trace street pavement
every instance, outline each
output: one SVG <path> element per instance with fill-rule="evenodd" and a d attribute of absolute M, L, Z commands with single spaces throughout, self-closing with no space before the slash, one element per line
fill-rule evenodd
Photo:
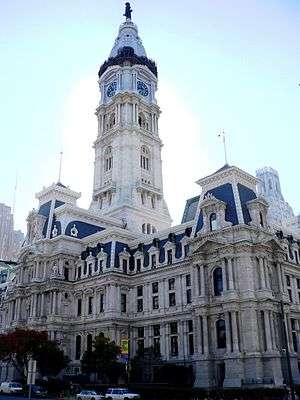
<path fill-rule="evenodd" d="M 23 396 L 25 395 L 21 395 L 15 396 L 17 395 L 4 394 L 0 394 L 0 400 L 25 400 L 29 398 L 27 397 Z M 58 399 L 58 396 L 57 398 L 53 397 L 33 397 L 32 400 L 38 399 L 49 400 Z"/>

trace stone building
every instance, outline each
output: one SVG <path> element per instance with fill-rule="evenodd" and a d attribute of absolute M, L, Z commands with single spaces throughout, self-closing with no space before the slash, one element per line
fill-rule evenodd
<path fill-rule="evenodd" d="M 13 214 L 10 207 L 0 202 L 0 259 L 9 261 L 16 260 L 19 250 L 24 240 L 24 234 L 19 230 L 14 230 Z"/>
<path fill-rule="evenodd" d="M 48 331 L 50 338 L 58 340 L 72 361 L 65 373 L 80 373 L 80 359 L 84 351 L 91 347 L 93 338 L 101 332 L 120 344 L 122 340 L 129 340 L 129 358 L 133 357 L 138 348 L 154 347 L 164 362 L 193 366 L 196 387 L 242 387 L 254 385 L 281 386 L 287 378 L 282 323 L 283 319 L 288 327 L 288 343 L 294 380 L 299 383 L 300 256 L 298 240 L 285 232 L 274 232 L 269 226 L 267 218 L 268 203 L 256 193 L 257 179 L 238 167 L 226 165 L 214 173 L 199 180 L 199 195 L 187 201 L 181 225 L 172 226 L 163 193 L 161 162 L 161 142 L 158 131 L 159 107 L 156 101 L 157 65 L 148 58 L 128 9 L 125 22 L 121 24 L 112 52 L 99 71 L 101 98 L 96 114 L 99 122 L 95 148 L 94 190 L 90 210 L 81 209 L 75 204 L 80 194 L 57 182 L 36 195 L 40 205 L 28 217 L 28 230 L 25 244 L 21 250 L 15 279 L 9 286 L 2 306 L 3 330 L 21 326 Z"/>

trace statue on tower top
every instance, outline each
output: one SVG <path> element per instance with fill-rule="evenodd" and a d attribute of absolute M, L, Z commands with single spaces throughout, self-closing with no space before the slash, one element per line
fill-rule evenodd
<path fill-rule="evenodd" d="M 131 3 L 127 2 L 125 4 L 125 12 L 124 17 L 125 15 L 126 19 L 130 19 L 131 21 L 131 16 L 132 10 L 130 6 L 130 4 Z"/>

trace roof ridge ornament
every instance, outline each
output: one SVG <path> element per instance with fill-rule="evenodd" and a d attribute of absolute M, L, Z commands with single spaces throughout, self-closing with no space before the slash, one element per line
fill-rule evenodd
<path fill-rule="evenodd" d="M 126 2 L 125 5 L 125 14 L 123 14 L 126 18 L 126 20 L 131 20 L 131 18 L 132 10 L 129 2 Z"/>

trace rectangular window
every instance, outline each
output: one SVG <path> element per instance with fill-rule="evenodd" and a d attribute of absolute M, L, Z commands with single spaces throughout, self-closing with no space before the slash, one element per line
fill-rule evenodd
<path fill-rule="evenodd" d="M 168 282 L 169 288 L 169 290 L 174 290 L 175 288 L 175 278 L 171 278 L 171 280 L 170 278 Z"/>
<path fill-rule="evenodd" d="M 175 292 L 171 292 L 173 293 L 169 293 L 169 304 L 170 308 L 171 306 L 175 306 L 176 304 L 176 299 Z"/>
<path fill-rule="evenodd" d="M 125 273 L 127 273 L 127 266 L 128 262 L 127 259 L 123 259 L 122 266 L 124 274 Z"/>
<path fill-rule="evenodd" d="M 171 356 L 178 356 L 178 337 L 176 336 L 171 336 Z"/>
<path fill-rule="evenodd" d="M 138 339 L 137 342 L 138 351 L 139 353 L 143 353 L 144 351 L 144 339 Z"/>
<path fill-rule="evenodd" d="M 141 260 L 139 257 L 136 261 L 137 271 L 140 272 L 141 268 Z"/>
<path fill-rule="evenodd" d="M 160 337 L 156 337 L 154 338 L 153 339 L 153 344 L 154 352 L 156 355 L 160 355 Z"/>
<path fill-rule="evenodd" d="M 186 291 L 187 303 L 187 304 L 191 304 L 192 302 L 192 296 L 191 289 L 189 289 Z"/>
<path fill-rule="evenodd" d="M 81 277 L 81 266 L 78 267 L 77 279 L 80 279 Z"/>
<path fill-rule="evenodd" d="M 156 254 L 152 254 L 151 257 L 151 264 L 154 269 L 156 266 Z"/>
<path fill-rule="evenodd" d="M 154 338 L 156 336 L 160 336 L 160 325 L 153 325 L 153 334 Z"/>
<path fill-rule="evenodd" d="M 288 275 L 286 275 L 286 282 L 287 286 L 290 286 L 290 276 Z"/>
<path fill-rule="evenodd" d="M 102 294 L 104 293 L 100 294 L 100 312 L 104 312 L 104 294 Z"/>
<path fill-rule="evenodd" d="M 82 312 L 82 299 L 78 299 L 77 302 L 77 316 L 81 316 Z"/>
<path fill-rule="evenodd" d="M 187 326 L 188 324 L 188 331 L 189 333 L 193 332 L 193 320 L 189 320 L 186 322 L 188 322 Z"/>
<path fill-rule="evenodd" d="M 137 302 L 137 312 L 142 312 L 143 310 L 143 299 L 138 299 Z"/>
<path fill-rule="evenodd" d="M 186 276 L 186 285 L 187 287 L 191 286 L 191 275 L 189 274 L 187 275 Z"/>
<path fill-rule="evenodd" d="M 137 286 L 137 295 L 138 297 L 143 296 L 143 286 Z"/>
<path fill-rule="evenodd" d="M 167 252 L 167 263 L 168 265 L 172 264 L 172 253 L 173 253 L 172 249 L 169 249 Z"/>
<path fill-rule="evenodd" d="M 103 260 L 98 260 L 98 263 L 100 271 L 104 270 L 103 269 Z"/>
<path fill-rule="evenodd" d="M 154 310 L 159 308 L 159 297 L 157 296 L 153 296 L 152 300 L 153 304 L 153 308 Z"/>
<path fill-rule="evenodd" d="M 152 285 L 152 292 L 153 294 L 158 293 L 158 282 L 153 282 Z"/>
<path fill-rule="evenodd" d="M 189 355 L 193 355 L 194 353 L 194 338 L 193 334 L 189 334 L 188 337 L 189 354 Z"/>
<path fill-rule="evenodd" d="M 170 325 L 170 332 L 171 336 L 173 334 L 177 334 L 178 332 L 178 327 L 177 322 L 171 322 Z"/>
<path fill-rule="evenodd" d="M 288 293 L 290 302 L 293 302 L 292 296 L 292 292 L 291 289 L 288 289 Z"/>
<path fill-rule="evenodd" d="M 144 327 L 138 327 L 137 330 L 138 336 L 137 334 L 138 338 L 144 338 Z"/>
<path fill-rule="evenodd" d="M 89 315 L 92 314 L 93 310 L 93 297 L 89 297 L 88 300 L 88 313 Z"/>
<path fill-rule="evenodd" d="M 122 293 L 121 294 L 121 312 L 125 313 L 127 308 L 127 298 L 126 294 Z"/>
<path fill-rule="evenodd" d="M 300 279 L 297 279 L 297 288 L 300 289 Z"/>

